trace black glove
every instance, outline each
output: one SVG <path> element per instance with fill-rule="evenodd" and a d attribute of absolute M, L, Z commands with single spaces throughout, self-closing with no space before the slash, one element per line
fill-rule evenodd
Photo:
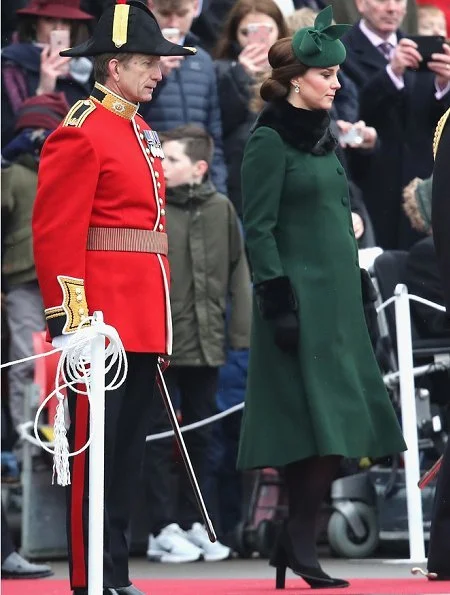
<path fill-rule="evenodd" d="M 280 276 L 255 285 L 255 291 L 257 304 L 263 318 L 274 321 L 274 340 L 276 345 L 282 350 L 289 353 L 295 353 L 298 346 L 298 340 L 299 328 L 297 312 L 298 308 L 297 300 L 292 286 L 288 277 Z"/>
<path fill-rule="evenodd" d="M 275 320 L 275 344 L 283 351 L 294 354 L 297 352 L 298 344 L 299 327 L 297 314 L 293 312 L 287 312 L 289 313 L 279 315 Z"/>
<path fill-rule="evenodd" d="M 370 302 L 373 303 L 377 300 L 377 293 L 375 287 L 367 270 L 363 268 L 360 269 L 361 281 L 361 287 L 363 303 L 365 304 Z"/>
<path fill-rule="evenodd" d="M 367 270 L 360 268 L 361 280 L 361 288 L 363 305 L 365 318 L 373 348 L 376 348 L 380 335 L 378 323 L 378 317 L 375 304 L 377 297 L 377 293 L 375 287 Z"/>

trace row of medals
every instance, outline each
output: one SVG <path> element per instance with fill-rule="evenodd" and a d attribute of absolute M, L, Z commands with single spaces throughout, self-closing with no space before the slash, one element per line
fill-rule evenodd
<path fill-rule="evenodd" d="M 164 155 L 162 147 L 161 142 L 156 132 L 151 130 L 144 130 L 143 133 L 148 146 L 153 157 L 159 157 L 160 159 L 164 159 Z"/>

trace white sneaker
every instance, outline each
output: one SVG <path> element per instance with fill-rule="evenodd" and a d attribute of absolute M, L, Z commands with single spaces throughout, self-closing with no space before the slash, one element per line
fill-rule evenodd
<path fill-rule="evenodd" d="M 186 534 L 176 523 L 172 523 L 164 528 L 156 538 L 152 533 L 149 537 L 147 556 L 149 560 L 167 563 L 180 563 L 197 561 L 201 558 L 203 551 L 187 538 Z"/>
<path fill-rule="evenodd" d="M 231 551 L 230 548 L 217 541 L 213 543 L 209 540 L 208 534 L 205 527 L 198 522 L 193 524 L 191 529 L 186 532 L 187 539 L 196 546 L 202 549 L 203 553 L 203 557 L 205 561 L 218 561 L 226 559 L 230 556 Z"/>

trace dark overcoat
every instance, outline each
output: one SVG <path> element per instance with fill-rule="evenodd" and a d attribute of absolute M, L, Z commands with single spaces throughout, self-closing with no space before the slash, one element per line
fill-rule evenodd
<path fill-rule="evenodd" d="M 385 249 L 409 249 L 414 242 L 423 237 L 413 229 L 403 211 L 402 189 L 415 177 L 426 178 L 430 176 L 433 168 L 432 141 L 434 130 L 439 119 L 450 104 L 450 92 L 437 99 L 434 74 L 430 71 L 418 72 L 407 70 L 404 76 L 404 88 L 399 90 L 394 84 L 386 69 L 388 62 L 378 49 L 373 45 L 357 24 L 342 38 L 348 53 L 342 69 L 358 86 L 360 103 L 360 118 L 376 129 L 380 140 L 379 149 L 371 154 L 352 151 L 354 180 L 361 188 L 373 224 L 378 245 Z"/>
<path fill-rule="evenodd" d="M 346 175 L 334 152 L 335 141 L 328 129 L 329 118 L 327 112 L 298 110 L 284 100 L 265 108 L 246 147 L 242 171 L 246 241 L 255 284 L 285 276 L 289 278 L 297 298 L 299 325 L 299 346 L 296 354 L 285 353 L 274 344 L 273 321 L 264 319 L 258 308 L 254 306 L 248 381 L 238 465 L 243 468 L 278 467 L 312 455 L 381 456 L 404 450 L 405 446 L 395 413 L 384 386 L 372 349 L 363 312 L 358 251 L 352 227 Z"/>

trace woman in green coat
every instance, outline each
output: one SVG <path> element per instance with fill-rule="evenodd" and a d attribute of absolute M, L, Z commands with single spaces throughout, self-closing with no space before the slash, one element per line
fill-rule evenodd
<path fill-rule="evenodd" d="M 261 87 L 261 95 L 268 103 L 260 115 L 246 147 L 242 169 L 242 180 L 246 241 L 253 274 L 255 296 L 248 382 L 238 464 L 239 468 L 283 467 L 289 502 L 289 514 L 270 563 L 277 567 L 277 588 L 283 588 L 286 567 L 290 567 L 313 587 L 349 586 L 346 581 L 329 577 L 320 567 L 315 546 L 315 534 L 320 506 L 336 474 L 342 457 L 381 457 L 405 450 L 402 434 L 373 353 L 364 314 L 358 253 L 352 225 L 346 176 L 335 154 L 336 141 L 330 132 L 328 111 L 340 86 L 337 77 L 339 66 L 345 59 L 345 49 L 339 38 L 348 27 L 344 25 L 332 25 L 332 8 L 328 7 L 318 15 L 314 27 L 298 30 L 293 37 L 278 40 L 268 52 L 273 74 Z"/>

